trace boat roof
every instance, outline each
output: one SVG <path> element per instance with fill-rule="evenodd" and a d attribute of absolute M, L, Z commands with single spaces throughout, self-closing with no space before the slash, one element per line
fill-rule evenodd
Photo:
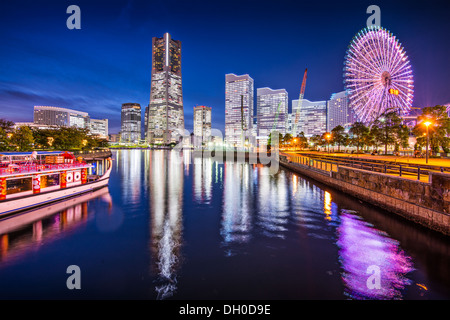
<path fill-rule="evenodd" d="M 34 152 L 34 151 L 26 152 L 13 152 L 8 151 L 4 152 L 0 152 L 0 155 L 5 156 L 18 156 L 25 155 L 23 156 L 30 155 Z M 38 154 L 36 155 L 54 155 L 63 153 L 65 151 L 35 151 Z"/>

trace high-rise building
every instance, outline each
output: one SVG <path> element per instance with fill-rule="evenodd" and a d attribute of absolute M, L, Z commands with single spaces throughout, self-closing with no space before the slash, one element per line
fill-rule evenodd
<path fill-rule="evenodd" d="M 261 143 L 267 143 L 267 140 L 271 132 L 275 130 L 284 135 L 286 132 L 288 108 L 288 92 L 284 89 L 273 90 L 269 88 L 257 88 L 257 118 L 258 138 Z"/>
<path fill-rule="evenodd" d="M 140 104 L 134 103 L 122 103 L 121 118 L 121 141 L 127 143 L 138 143 L 141 139 L 141 108 Z"/>
<path fill-rule="evenodd" d="M 211 112 L 212 108 L 205 106 L 195 106 L 193 114 L 194 135 L 200 146 L 203 143 L 208 141 L 211 135 Z"/>
<path fill-rule="evenodd" d="M 234 74 L 226 74 L 225 99 L 225 142 L 236 147 L 243 147 L 246 143 L 253 144 L 252 138 L 254 103 L 253 104 L 254 94 L 254 80 L 247 74 L 239 76 Z"/>
<path fill-rule="evenodd" d="M 74 126 L 78 128 L 88 128 L 89 124 L 89 117 L 88 113 L 65 108 L 49 106 L 34 106 L 34 123 L 39 125 L 56 126 L 72 127 Z"/>
<path fill-rule="evenodd" d="M 327 105 L 326 101 L 320 101 L 312 102 L 303 98 L 300 109 L 297 111 L 299 104 L 299 100 L 292 100 L 292 112 L 293 122 L 298 117 L 297 124 L 297 134 L 303 132 L 306 137 L 310 137 L 314 135 L 321 135 L 326 132 L 327 128 Z"/>
<path fill-rule="evenodd" d="M 171 39 L 170 33 L 165 33 L 163 38 L 152 37 L 152 67 L 151 84 L 150 103 L 146 111 L 147 119 L 147 127 L 146 138 L 149 143 L 158 143 L 167 144 L 171 142 L 178 141 L 178 138 L 184 134 L 184 118 L 182 88 L 181 59 L 181 41 Z"/>
<path fill-rule="evenodd" d="M 348 96 L 345 90 L 341 92 L 332 94 L 330 100 L 327 101 L 327 131 L 330 131 L 339 125 L 345 128 L 351 126 L 356 120 L 356 116 L 350 106 Z"/>

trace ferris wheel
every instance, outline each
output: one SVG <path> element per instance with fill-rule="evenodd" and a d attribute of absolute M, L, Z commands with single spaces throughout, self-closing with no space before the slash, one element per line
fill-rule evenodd
<path fill-rule="evenodd" d="M 383 113 L 389 110 L 395 110 L 401 115 L 407 115 L 412 107 L 414 89 L 412 69 L 404 49 L 394 35 L 385 29 L 378 26 L 371 26 L 362 30 L 354 37 L 349 46 L 346 54 L 344 66 L 344 85 L 349 97 L 350 105 L 359 121 L 370 124 Z"/>

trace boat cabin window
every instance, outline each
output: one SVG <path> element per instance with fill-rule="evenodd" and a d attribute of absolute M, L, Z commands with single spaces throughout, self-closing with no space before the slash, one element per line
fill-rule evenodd
<path fill-rule="evenodd" d="M 59 185 L 60 181 L 60 175 L 58 174 L 50 174 L 48 175 L 42 175 L 41 178 L 41 189 L 43 188 L 50 187 L 54 186 Z"/>
<path fill-rule="evenodd" d="M 22 178 L 7 180 L 6 183 L 6 194 L 12 194 L 32 190 L 32 178 L 30 177 L 28 178 Z"/>

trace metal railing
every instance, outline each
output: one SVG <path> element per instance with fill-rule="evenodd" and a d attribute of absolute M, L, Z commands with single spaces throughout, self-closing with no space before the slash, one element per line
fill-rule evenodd
<path fill-rule="evenodd" d="M 368 171 L 375 172 L 413 179 L 422 180 L 428 180 L 430 172 L 450 173 L 450 167 L 422 165 L 418 164 L 412 164 L 401 162 L 391 162 L 379 160 L 363 159 L 351 159 L 340 157 L 309 155 L 299 155 L 283 154 L 289 161 L 309 166 L 309 167 L 325 171 L 338 171 L 339 166 L 345 166 Z"/>

